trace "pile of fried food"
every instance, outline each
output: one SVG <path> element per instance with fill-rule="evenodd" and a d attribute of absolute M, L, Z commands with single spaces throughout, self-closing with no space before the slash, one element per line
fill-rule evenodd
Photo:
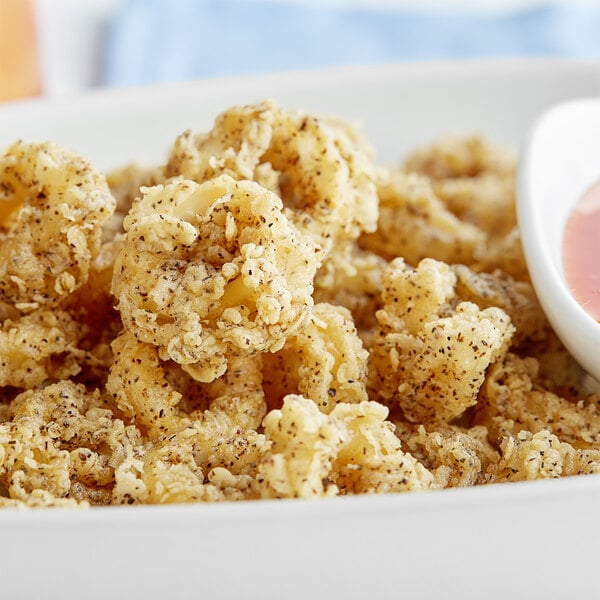
<path fill-rule="evenodd" d="M 185 132 L 175 140 L 165 164 L 148 168 L 133 164 L 104 177 L 84 159 L 51 143 L 13 143 L 0 159 L 0 506 L 76 506 L 328 496 L 435 489 L 600 472 L 600 397 L 597 384 L 582 372 L 554 335 L 533 293 L 521 251 L 514 206 L 515 158 L 477 137 L 449 138 L 415 152 L 400 168 L 375 166 L 371 148 L 354 128 L 339 119 L 289 111 L 267 101 L 226 110 L 207 133 Z"/>

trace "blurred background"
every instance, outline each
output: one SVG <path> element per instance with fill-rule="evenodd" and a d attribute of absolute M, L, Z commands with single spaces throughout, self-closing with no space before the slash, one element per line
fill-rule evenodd
<path fill-rule="evenodd" d="M 58 96 L 100 86 L 118 87 L 228 75 L 254 74 L 294 69 L 432 59 L 522 57 L 600 58 L 600 0 L 202 0 L 0 0 L 0 101 L 39 95 Z"/>

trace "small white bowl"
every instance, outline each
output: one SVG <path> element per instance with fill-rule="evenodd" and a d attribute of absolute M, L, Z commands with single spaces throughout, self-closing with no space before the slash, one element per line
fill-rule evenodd
<path fill-rule="evenodd" d="M 595 379 L 600 380 L 600 325 L 574 297 L 567 283 L 563 262 L 563 241 L 566 222 L 574 206 L 581 198 L 585 191 L 600 180 L 600 98 L 590 98 L 561 103 L 545 111 L 534 123 L 523 146 L 519 171 L 517 207 L 523 247 L 532 281 L 542 307 L 557 334 L 574 357 Z M 597 264 L 600 271 L 600 256 Z"/>

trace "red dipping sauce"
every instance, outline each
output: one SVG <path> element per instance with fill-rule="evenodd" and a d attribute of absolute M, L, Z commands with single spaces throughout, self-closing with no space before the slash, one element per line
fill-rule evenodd
<path fill-rule="evenodd" d="M 586 191 L 571 213 L 566 225 L 563 246 L 563 254 L 564 268 L 567 282 L 575 298 L 588 313 L 596 320 L 600 322 L 600 181 Z"/>

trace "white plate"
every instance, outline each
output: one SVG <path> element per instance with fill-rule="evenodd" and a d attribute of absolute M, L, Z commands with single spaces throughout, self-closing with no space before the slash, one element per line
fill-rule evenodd
<path fill-rule="evenodd" d="M 0 511 L 0 598 L 132 598 L 382 599 L 389 598 L 427 599 L 599 597 L 600 591 L 597 563 L 600 552 L 600 477 L 588 476 L 560 480 L 418 494 L 360 497 L 313 501 L 268 501 L 226 505 L 108 508 L 85 511 Z M 496 142 L 518 146 L 526 129 L 539 110 L 562 99 L 600 94 L 600 63 L 545 61 L 490 61 L 404 64 L 391 66 L 292 73 L 253 78 L 222 79 L 156 88 L 98 92 L 73 99 L 22 103 L 0 107 L 0 147 L 19 137 L 30 139 L 50 138 L 87 155 L 104 169 L 131 159 L 161 160 L 174 136 L 184 129 L 208 127 L 217 113 L 229 105 L 271 97 L 288 106 L 339 114 L 362 122 L 382 162 L 397 161 L 416 144 L 425 143 L 442 133 L 480 131 Z"/>

